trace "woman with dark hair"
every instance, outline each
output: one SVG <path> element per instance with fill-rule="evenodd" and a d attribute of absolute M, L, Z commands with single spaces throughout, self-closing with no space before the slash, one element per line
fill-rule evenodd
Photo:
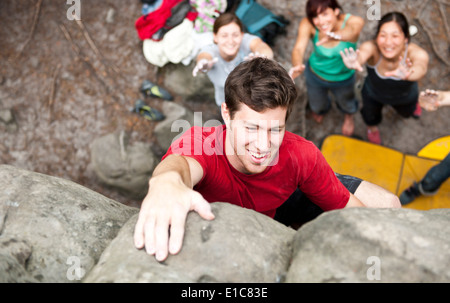
<path fill-rule="evenodd" d="M 352 136 L 354 129 L 353 115 L 358 109 L 358 102 L 354 94 L 355 74 L 354 70 L 348 69 L 341 60 L 340 51 L 350 47 L 355 47 L 364 24 L 364 20 L 360 17 L 342 13 L 342 9 L 336 0 L 309 0 L 306 5 L 306 17 L 300 23 L 298 29 L 298 36 L 292 54 L 292 67 L 289 73 L 293 79 L 297 78 L 300 74 L 305 73 L 308 101 L 315 120 L 319 123 L 323 120 L 323 115 L 331 109 L 331 102 L 329 96 L 330 91 L 334 96 L 338 107 L 345 115 L 342 131 L 343 135 Z M 313 51 L 306 65 L 303 63 L 306 49 L 310 39 L 313 43 Z"/>
<path fill-rule="evenodd" d="M 417 81 L 426 75 L 429 58 L 427 52 L 416 44 L 410 42 L 408 21 L 402 13 L 396 12 L 390 12 L 382 17 L 378 25 L 375 39 L 362 43 L 358 51 L 350 48 L 341 53 L 343 61 L 348 68 L 363 71 L 362 65 L 366 64 L 367 70 L 367 76 L 362 91 L 363 107 L 361 111 L 363 119 L 367 127 L 367 138 L 371 143 L 381 144 L 381 137 L 377 125 L 382 121 L 382 109 L 384 105 L 390 105 L 402 116 L 406 118 L 420 116 L 420 107 L 418 103 L 419 91 Z"/>
<path fill-rule="evenodd" d="M 208 45 L 201 49 L 196 60 L 197 64 L 193 71 L 194 78 L 200 72 L 205 72 L 213 84 L 215 89 L 215 101 L 218 106 L 225 102 L 224 87 L 227 76 L 238 64 L 247 59 L 256 56 L 261 56 L 273 59 L 273 51 L 261 38 L 244 32 L 244 26 L 238 17 L 231 13 L 224 13 L 217 18 L 214 23 L 213 30 L 214 44 Z"/>

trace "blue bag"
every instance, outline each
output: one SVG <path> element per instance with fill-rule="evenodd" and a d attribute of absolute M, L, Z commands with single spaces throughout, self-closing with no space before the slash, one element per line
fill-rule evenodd
<path fill-rule="evenodd" d="M 276 15 L 268 9 L 259 4 L 254 0 L 241 0 L 235 12 L 236 16 L 242 21 L 248 33 L 253 34 L 259 37 L 269 45 L 273 45 L 277 35 L 286 33 L 285 26 L 289 24 L 289 21 L 280 15 Z"/>

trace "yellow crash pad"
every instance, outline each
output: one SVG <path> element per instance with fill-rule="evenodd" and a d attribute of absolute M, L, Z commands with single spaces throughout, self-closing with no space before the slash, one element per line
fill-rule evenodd
<path fill-rule="evenodd" d="M 394 149 L 364 141 L 340 135 L 330 135 L 324 141 L 321 148 L 322 153 L 334 171 L 342 174 L 355 176 L 378 185 L 398 195 L 399 195 L 414 182 L 420 181 L 432 166 L 439 164 L 440 160 L 413 155 L 406 154 Z M 444 183 L 436 194 L 432 196 L 423 196 L 419 197 L 411 203 L 402 207 L 424 210 L 439 208 L 450 208 L 450 179 Z M 433 154 L 432 150 L 442 146 L 442 142 L 450 142 L 445 140 L 441 141 L 431 142 L 422 150 L 423 154 L 432 155 L 436 158 L 444 159 L 438 154 Z"/>
<path fill-rule="evenodd" d="M 432 141 L 426 145 L 419 151 L 417 155 L 421 157 L 438 160 L 443 160 L 447 155 L 450 151 L 450 136 L 446 136 L 439 138 Z"/>

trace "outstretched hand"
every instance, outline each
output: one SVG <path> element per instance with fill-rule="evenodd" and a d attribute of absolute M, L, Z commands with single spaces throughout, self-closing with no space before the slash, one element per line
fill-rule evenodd
<path fill-rule="evenodd" d="M 246 61 L 256 58 L 260 57 L 265 58 L 267 58 L 267 56 L 261 53 L 257 52 L 252 52 L 250 53 L 246 56 L 244 57 L 244 61 Z"/>
<path fill-rule="evenodd" d="M 411 67 L 412 67 L 412 63 L 410 59 L 406 58 L 407 59 L 403 61 L 403 57 L 401 55 L 399 58 L 399 62 L 398 66 L 395 70 L 391 71 L 385 72 L 385 76 L 388 77 L 393 77 L 398 78 L 403 80 L 407 80 L 411 75 L 414 71 Z"/>
<path fill-rule="evenodd" d="M 195 78 L 199 72 L 207 73 L 214 65 L 217 61 L 218 63 L 218 58 L 213 58 L 212 60 L 204 59 L 199 60 L 196 65 L 192 73 Z"/>
<path fill-rule="evenodd" d="M 356 70 L 362 73 L 363 69 L 363 68 L 359 62 L 358 58 L 359 56 L 359 51 L 357 48 L 356 52 L 351 46 L 348 50 L 347 48 L 343 51 L 345 52 L 341 51 L 340 52 L 343 62 L 347 68 Z"/>
<path fill-rule="evenodd" d="M 439 96 L 439 92 L 434 90 L 426 89 L 426 90 L 421 92 L 419 96 L 419 105 L 423 108 L 428 111 L 436 111 L 440 106 Z"/>
<path fill-rule="evenodd" d="M 327 32 L 325 36 L 315 44 L 318 46 L 322 45 L 330 41 L 339 41 L 343 38 L 342 37 L 338 32 Z"/>
<path fill-rule="evenodd" d="M 300 64 L 300 65 L 293 66 L 289 71 L 289 75 L 293 80 L 303 73 L 305 69 L 305 65 L 304 64 Z"/>

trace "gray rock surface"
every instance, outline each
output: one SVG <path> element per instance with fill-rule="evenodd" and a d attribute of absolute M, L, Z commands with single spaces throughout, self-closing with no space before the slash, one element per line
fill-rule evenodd
<path fill-rule="evenodd" d="M 297 233 L 294 240 L 293 262 L 287 275 L 287 282 L 393 282 L 450 282 L 450 228 L 449 224 L 450 214 L 450 209 L 440 209 L 425 211 L 420 211 L 409 209 L 377 209 L 355 208 L 324 213 L 315 220 L 304 225 Z"/>
<path fill-rule="evenodd" d="M 118 131 L 96 139 L 91 145 L 91 164 L 95 173 L 104 184 L 111 186 L 117 189 L 128 196 L 138 199 L 144 198 L 148 190 L 148 181 L 154 169 L 159 161 L 151 150 L 150 144 L 140 142 L 136 142 L 132 145 L 128 144 L 128 135 L 123 131 Z"/>
<path fill-rule="evenodd" d="M 86 274 L 95 265 L 104 249 L 116 235 L 124 223 L 139 210 L 121 204 L 70 181 L 15 168 L 11 166 L 0 165 L 0 239 L 0 282 L 75 282 L 80 280 L 74 279 L 71 270 L 78 260 L 82 271 Z"/>
<path fill-rule="evenodd" d="M 216 218 L 212 221 L 206 221 L 202 219 L 195 213 L 191 212 L 188 217 L 183 247 L 179 254 L 170 256 L 162 263 L 158 263 L 153 256 L 147 255 L 144 250 L 138 250 L 134 247 L 132 236 L 137 217 L 133 217 L 122 229 L 118 236 L 104 252 L 99 262 L 86 278 L 85 282 L 251 282 L 278 282 L 282 280 L 288 267 L 291 255 L 290 243 L 296 231 L 282 225 L 268 217 L 253 211 L 226 203 L 212 203 L 212 209 Z"/>
<path fill-rule="evenodd" d="M 196 120 L 193 112 L 185 107 L 181 105 L 177 104 L 173 102 L 165 102 L 162 106 L 162 111 L 166 117 L 163 121 L 159 122 L 156 126 L 154 130 L 154 134 L 156 137 L 159 144 L 164 151 L 167 151 L 174 139 L 186 131 L 191 127 L 195 125 L 194 123 L 196 122 L 197 126 L 201 126 L 201 119 L 197 121 Z"/>
<path fill-rule="evenodd" d="M 211 221 L 202 220 L 195 211 L 188 214 L 183 248 L 179 254 L 170 256 L 163 262 L 159 263 L 145 252 L 134 247 L 133 236 L 138 210 L 114 201 L 70 181 L 4 165 L 0 165 L 0 282 L 230 282 L 259 282 L 263 283 L 290 282 L 450 282 L 450 209 L 431 210 L 354 208 L 327 212 L 295 231 L 255 211 L 220 202 L 211 205 L 216 218 Z"/>

